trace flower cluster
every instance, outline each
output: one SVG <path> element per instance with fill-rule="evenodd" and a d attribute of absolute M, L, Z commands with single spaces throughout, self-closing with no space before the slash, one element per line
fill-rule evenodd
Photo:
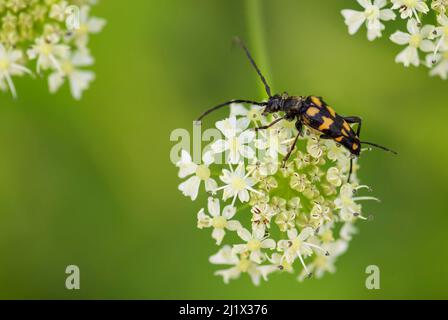
<path fill-rule="evenodd" d="M 417 67 L 421 65 L 429 67 L 431 76 L 439 76 L 444 80 L 448 78 L 448 0 L 356 0 L 362 8 L 362 11 L 349 10 L 342 10 L 342 14 L 349 29 L 349 34 L 354 34 L 365 24 L 367 31 L 367 38 L 372 41 L 382 36 L 385 26 L 384 22 L 394 20 L 398 18 L 406 22 L 403 25 L 403 30 L 399 30 L 390 35 L 390 40 L 397 44 L 406 47 L 396 56 L 395 61 L 402 64 L 407 67 L 412 65 Z M 432 20 L 432 24 L 427 24 L 426 20 Z"/>
<path fill-rule="evenodd" d="M 357 195 L 368 186 L 359 184 L 356 174 L 359 168 L 355 161 L 351 182 L 347 182 L 351 158 L 349 152 L 333 141 L 320 139 L 319 134 L 308 128 L 300 138 L 288 161 L 282 166 L 284 156 L 288 153 L 298 133 L 293 123 L 283 120 L 266 130 L 254 130 L 273 121 L 275 116 L 265 115 L 260 107 L 253 106 L 248 109 L 241 105 L 233 104 L 229 118 L 215 123 L 222 139 L 217 139 L 205 147 L 201 163 L 195 163 L 187 150 L 182 150 L 180 159 L 176 165 L 179 169 L 179 177 L 183 180 L 178 189 L 192 200 L 201 199 L 198 195 L 204 191 L 208 194 L 207 205 L 197 213 L 197 225 L 198 229 L 211 229 L 211 235 L 220 250 L 209 259 L 212 264 L 227 265 L 223 269 L 216 271 L 216 275 L 222 276 L 225 283 L 247 272 L 255 285 L 273 273 L 296 272 L 298 281 L 313 275 L 319 278 L 326 272 L 334 273 L 336 259 L 346 251 L 352 236 L 356 231 L 354 225 L 357 220 L 365 220 L 360 201 L 377 199 L 373 197 Z"/>
<path fill-rule="evenodd" d="M 0 0 L 0 91 L 10 91 L 13 96 L 17 96 L 13 78 L 18 76 L 29 75 L 33 76 L 31 69 L 35 69 L 37 74 L 41 76 L 47 76 L 50 93 L 57 92 L 67 79 L 72 96 L 76 99 L 80 99 L 84 90 L 86 90 L 95 77 L 94 73 L 83 68 L 93 65 L 94 61 L 89 52 L 88 45 L 90 35 L 100 32 L 105 24 L 105 20 L 90 16 L 91 5 L 97 4 L 95 0 Z"/>

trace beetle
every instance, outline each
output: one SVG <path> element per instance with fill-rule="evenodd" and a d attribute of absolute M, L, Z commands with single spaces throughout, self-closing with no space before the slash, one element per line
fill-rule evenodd
<path fill-rule="evenodd" d="M 214 111 L 226 106 L 236 103 L 245 103 L 264 107 L 263 114 L 268 114 L 281 112 L 285 113 L 268 125 L 256 128 L 255 130 L 262 130 L 270 128 L 282 120 L 295 121 L 295 126 L 298 131 L 293 143 L 283 161 L 283 168 L 291 155 L 295 147 L 300 136 L 303 136 L 303 131 L 304 125 L 321 133 L 320 139 L 331 139 L 344 147 L 351 153 L 350 168 L 348 178 L 349 183 L 353 168 L 353 159 L 360 156 L 362 144 L 368 145 L 396 154 L 396 152 L 390 149 L 375 143 L 360 140 L 360 136 L 362 121 L 360 117 L 356 116 L 341 116 L 320 97 L 316 96 L 291 96 L 287 93 L 271 95 L 271 89 L 248 49 L 241 39 L 236 38 L 235 41 L 244 51 L 251 64 L 256 71 L 262 82 L 269 97 L 267 101 L 263 102 L 241 99 L 231 100 L 220 104 L 205 111 L 196 121 L 200 123 L 205 116 Z M 356 131 L 349 125 L 357 124 Z"/>

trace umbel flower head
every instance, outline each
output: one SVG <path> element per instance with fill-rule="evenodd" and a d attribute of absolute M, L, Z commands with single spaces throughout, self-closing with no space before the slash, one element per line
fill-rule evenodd
<path fill-rule="evenodd" d="M 0 0 L 0 90 L 9 92 L 16 98 L 17 92 L 14 82 L 15 77 L 27 75 L 33 76 L 34 72 L 41 76 L 46 76 L 50 92 L 54 93 L 67 81 L 72 95 L 76 99 L 81 99 L 83 91 L 87 89 L 95 77 L 94 73 L 84 69 L 92 65 L 94 61 L 89 51 L 88 42 L 90 35 L 100 32 L 105 24 L 105 20 L 90 16 L 90 8 L 96 4 L 97 0 Z"/>
<path fill-rule="evenodd" d="M 430 76 L 438 76 L 444 79 L 448 79 L 448 19 L 447 14 L 448 0 L 357 0 L 362 10 L 345 9 L 341 11 L 350 34 L 355 34 L 365 23 L 367 30 L 367 38 L 372 41 L 381 37 L 386 27 L 385 23 L 398 17 L 402 26 L 388 37 L 393 43 L 406 47 L 395 57 L 395 62 L 402 64 L 406 67 L 413 66 L 417 67 L 421 65 L 430 68 Z"/>
<path fill-rule="evenodd" d="M 318 133 L 307 129 L 299 141 L 288 162 L 282 167 L 283 158 L 293 143 L 297 132 L 293 124 L 283 119 L 267 131 L 253 130 L 273 121 L 272 115 L 265 116 L 259 107 L 253 106 L 247 109 L 241 105 L 232 105 L 229 118 L 216 122 L 216 131 L 222 135 L 205 148 L 201 163 L 194 163 L 188 150 L 182 150 L 180 160 L 176 164 L 179 169 L 179 178 L 183 179 L 178 189 L 193 201 L 201 201 L 197 215 L 197 227 L 201 229 L 211 229 L 211 236 L 218 247 L 217 252 L 210 257 L 210 262 L 221 266 L 216 272 L 226 283 L 247 273 L 255 285 L 276 273 L 295 273 L 299 282 L 313 275 L 319 279 L 327 272 L 334 273 L 337 258 L 346 251 L 356 229 L 354 225 L 359 220 L 367 220 L 362 211 L 361 201 L 378 199 L 360 194 L 371 189 L 360 184 L 356 174 L 359 168 L 355 160 L 351 182 L 347 183 L 350 166 L 350 153 L 332 140 L 321 140 Z"/>

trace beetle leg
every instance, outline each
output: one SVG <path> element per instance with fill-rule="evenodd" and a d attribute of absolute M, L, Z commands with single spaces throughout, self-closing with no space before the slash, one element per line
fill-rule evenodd
<path fill-rule="evenodd" d="M 353 158 L 351 158 L 350 161 L 350 166 L 348 178 L 347 182 L 350 183 L 350 179 L 352 174 L 353 168 Z"/>
<path fill-rule="evenodd" d="M 302 136 L 303 136 L 303 125 L 302 121 L 298 120 L 297 122 L 296 120 L 295 126 L 298 131 L 299 135 Z"/>
<path fill-rule="evenodd" d="M 359 139 L 360 135 L 362 123 L 362 119 L 360 117 L 356 116 L 349 116 L 347 117 L 343 117 L 346 122 L 352 124 L 358 124 L 358 128 L 357 129 L 356 134 Z M 350 161 L 350 168 L 349 170 L 348 181 L 346 182 L 350 183 L 350 179 L 353 171 L 353 158 L 351 158 Z"/>
<path fill-rule="evenodd" d="M 256 131 L 260 130 L 264 130 L 269 128 L 273 126 L 277 123 L 286 118 L 286 116 L 282 117 L 281 117 L 275 120 L 271 123 L 267 125 L 255 128 Z"/>
<path fill-rule="evenodd" d="M 358 125 L 357 131 L 356 133 L 359 138 L 360 134 L 362 122 L 362 119 L 360 117 L 354 116 L 349 116 L 347 117 L 343 117 L 343 118 L 346 122 L 351 124 L 353 123 L 357 123 Z"/>
<path fill-rule="evenodd" d="M 294 150 L 297 143 L 298 139 L 301 135 L 299 131 L 290 149 L 285 157 L 282 162 L 282 168 L 285 168 L 286 164 L 286 163 L 290 157 L 293 151 Z"/>
<path fill-rule="evenodd" d="M 299 120 L 298 120 L 295 125 L 298 131 L 298 133 L 290 149 L 287 154 L 283 160 L 282 164 L 282 168 L 285 168 L 287 160 L 289 159 L 296 145 L 299 138 L 299 137 L 303 135 L 303 123 Z"/>

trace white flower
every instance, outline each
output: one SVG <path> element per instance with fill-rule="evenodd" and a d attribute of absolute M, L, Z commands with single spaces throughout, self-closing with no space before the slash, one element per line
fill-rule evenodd
<path fill-rule="evenodd" d="M 448 18 L 445 14 L 441 14 L 437 16 L 437 21 L 439 25 L 435 29 L 437 36 L 441 36 L 443 39 L 447 39 L 448 41 Z"/>
<path fill-rule="evenodd" d="M 252 234 L 246 229 L 240 228 L 237 232 L 241 239 L 245 241 L 245 244 L 238 244 L 233 246 L 233 251 L 238 254 L 249 253 L 249 259 L 259 264 L 263 261 L 262 249 L 273 249 L 277 246 L 274 240 L 265 238 L 264 235 L 264 231 L 258 229 L 253 231 Z"/>
<path fill-rule="evenodd" d="M 316 183 L 320 182 L 322 177 L 324 174 L 324 172 L 317 166 L 313 166 L 309 172 L 308 171 L 309 179 L 312 183 Z"/>
<path fill-rule="evenodd" d="M 336 270 L 335 265 L 334 265 L 338 257 L 347 251 L 348 245 L 347 241 L 339 240 L 328 244 L 321 245 L 328 253 L 327 255 L 316 255 L 311 263 L 307 265 L 308 271 L 304 268 L 298 277 L 298 281 L 302 281 L 308 277 L 311 272 L 317 279 L 322 278 L 325 272 L 334 273 Z"/>
<path fill-rule="evenodd" d="M 382 35 L 382 31 L 386 28 L 381 22 L 381 20 L 385 21 L 394 20 L 396 16 L 392 10 L 388 9 L 383 9 L 387 4 L 387 0 L 374 0 L 373 5 L 371 0 L 358 0 L 358 3 L 365 9 L 362 12 L 353 10 L 342 10 L 342 15 L 344 16 L 346 25 L 349 27 L 349 33 L 352 35 L 356 33 L 365 21 L 368 31 L 367 35 L 369 40 L 372 41 Z"/>
<path fill-rule="evenodd" d="M 79 52 L 81 51 L 75 53 L 71 56 L 62 60 L 60 64 L 60 70 L 57 71 L 51 74 L 48 79 L 50 92 L 54 93 L 58 91 L 60 87 L 64 84 L 65 78 L 67 78 L 69 82 L 71 94 L 75 99 L 80 100 L 82 97 L 82 93 L 88 88 L 90 84 L 95 78 L 95 72 L 83 70 L 79 68 L 93 65 L 94 61 L 92 57 L 86 52 Z"/>
<path fill-rule="evenodd" d="M 446 53 L 448 46 L 448 17 L 444 14 L 440 14 L 437 18 L 439 25 L 440 26 L 436 27 L 433 33 L 435 36 L 433 37 L 440 37 L 434 50 L 434 53 L 432 61 L 434 63 L 440 60 L 440 55 L 437 54 L 441 51 Z M 429 65 L 430 69 L 433 65 Z"/>
<path fill-rule="evenodd" d="M 56 20 L 61 22 L 65 19 L 66 15 L 66 11 L 68 6 L 68 3 L 65 1 L 61 1 L 61 2 L 53 4 L 51 7 L 49 15 L 49 17 Z"/>
<path fill-rule="evenodd" d="M 255 132 L 252 130 L 243 131 L 249 126 L 249 120 L 246 118 L 241 118 L 237 120 L 234 116 L 219 122 L 217 122 L 216 127 L 222 132 L 226 139 L 217 140 L 211 147 L 214 153 L 217 154 L 227 152 L 226 162 L 233 164 L 239 163 L 241 157 L 250 159 L 254 157 L 255 153 L 253 149 L 247 145 L 252 142 L 255 137 Z"/>
<path fill-rule="evenodd" d="M 334 201 L 336 208 L 340 210 L 339 214 L 342 220 L 347 222 L 353 221 L 354 217 L 360 216 L 361 206 L 355 202 L 353 195 L 354 195 L 354 189 L 352 185 L 346 182 L 341 188 L 340 193 L 338 198 Z"/>
<path fill-rule="evenodd" d="M 34 44 L 27 52 L 29 59 L 33 60 L 37 58 L 37 62 L 36 69 L 38 74 L 43 70 L 49 69 L 51 67 L 60 71 L 61 69 L 60 59 L 68 59 L 70 52 L 70 47 L 64 44 L 58 44 L 60 38 L 54 35 L 55 36 L 41 37 L 36 39 Z"/>
<path fill-rule="evenodd" d="M 324 151 L 325 146 L 321 142 L 318 136 L 312 135 L 307 144 L 307 150 L 308 152 L 313 158 L 318 159 L 321 157 Z"/>
<path fill-rule="evenodd" d="M 434 50 L 434 46 L 433 42 L 427 39 L 431 34 L 434 30 L 434 26 L 426 25 L 420 29 L 418 23 L 415 19 L 410 19 L 407 24 L 407 28 L 409 33 L 398 31 L 391 35 L 390 39 L 395 43 L 402 45 L 408 45 L 402 52 L 398 54 L 395 60 L 398 63 L 403 63 L 407 67 L 411 65 L 418 66 L 420 65 L 420 60 L 418 52 L 418 48 L 419 49 L 424 52 L 430 52 Z"/>
<path fill-rule="evenodd" d="M 192 175 L 191 177 L 179 185 L 179 190 L 182 191 L 185 196 L 189 196 L 193 201 L 196 200 L 201 182 L 204 181 L 206 191 L 210 192 L 216 189 L 217 185 L 216 181 L 211 178 L 211 173 L 209 167 L 213 162 L 213 158 L 211 154 L 207 151 L 203 156 L 203 164 L 198 165 L 192 161 L 190 154 L 186 151 L 182 149 L 181 155 L 181 159 L 176 165 L 179 169 L 179 177 L 182 178 Z"/>
<path fill-rule="evenodd" d="M 267 275 L 259 265 L 248 259 L 247 255 L 241 255 L 239 258 L 233 251 L 230 246 L 224 246 L 218 253 L 210 257 L 209 261 L 213 264 L 217 264 L 232 265 L 234 266 L 228 269 L 220 270 L 216 271 L 215 274 L 223 277 L 224 283 L 228 284 L 229 280 L 236 279 L 240 277 L 241 273 L 247 273 L 251 278 L 251 279 L 255 286 L 260 284 L 260 278 L 262 277 L 267 281 L 266 275 Z"/>
<path fill-rule="evenodd" d="M 341 186 L 342 184 L 343 179 L 345 178 L 344 175 L 338 167 L 332 167 L 327 171 L 327 175 L 326 177 L 328 182 L 337 187 Z"/>
<path fill-rule="evenodd" d="M 80 24 L 78 29 L 77 27 L 69 37 L 74 36 L 76 40 L 77 47 L 83 47 L 88 44 L 89 34 L 96 34 L 102 31 L 102 30 L 106 24 L 106 20 L 104 19 L 89 16 L 90 10 L 90 6 L 82 6 L 80 10 Z"/>
<path fill-rule="evenodd" d="M 292 264 L 297 257 L 298 257 L 305 270 L 309 273 L 303 258 L 303 256 L 308 256 L 313 253 L 312 249 L 313 245 L 305 241 L 314 234 L 314 230 L 308 226 L 302 230 L 299 235 L 296 229 L 291 229 L 287 232 L 289 240 L 280 240 L 278 243 L 278 249 L 284 252 L 284 257 L 288 263 Z"/>
<path fill-rule="evenodd" d="M 343 147 L 339 144 L 331 140 L 326 140 L 325 139 L 324 144 L 327 150 L 327 156 L 329 160 L 340 162 L 349 162 L 350 157 L 349 153 L 346 148 Z"/>
<path fill-rule="evenodd" d="M 295 222 L 296 214 L 294 211 L 290 210 L 288 211 L 282 211 L 276 215 L 275 220 L 275 222 L 281 231 L 284 232 L 295 227 Z"/>
<path fill-rule="evenodd" d="M 392 9 L 399 9 L 401 16 L 402 19 L 406 19 L 411 18 L 413 15 L 417 20 L 419 22 L 418 12 L 425 14 L 429 12 L 429 8 L 425 2 L 425 0 L 391 0 L 393 4 Z"/>
<path fill-rule="evenodd" d="M 249 196 L 249 191 L 256 193 L 260 193 L 260 192 L 252 188 L 256 183 L 254 179 L 250 177 L 251 172 L 245 173 L 244 164 L 240 163 L 234 171 L 230 164 L 230 171 L 226 169 L 223 169 L 222 174 L 219 178 L 226 184 L 219 188 L 214 190 L 215 192 L 223 189 L 223 200 L 226 200 L 233 197 L 232 204 L 234 206 L 237 196 L 241 202 L 248 202 L 250 197 Z"/>
<path fill-rule="evenodd" d="M 270 192 L 272 190 L 277 188 L 278 187 L 278 183 L 276 179 L 273 177 L 271 176 L 267 176 L 269 177 L 264 177 L 258 180 L 258 188 L 261 189 L 265 190 L 268 192 Z"/>
<path fill-rule="evenodd" d="M 448 8 L 448 0 L 432 0 L 431 7 L 434 10 L 439 13 L 440 13 L 444 14 Z"/>
<path fill-rule="evenodd" d="M 259 131 L 260 138 L 255 140 L 255 146 L 259 149 L 264 150 L 266 155 L 273 159 L 278 159 L 279 154 L 285 156 L 288 152 L 289 148 L 288 144 L 290 143 L 289 139 L 288 131 L 281 128 L 281 127 L 274 126 L 268 129 Z"/>
<path fill-rule="evenodd" d="M 260 106 L 256 106 L 254 105 L 252 106 L 248 109 L 241 104 L 232 104 L 230 107 L 230 117 L 234 117 L 241 116 L 247 118 L 247 120 L 254 122 L 256 124 L 260 123 L 264 118 L 264 116 L 262 115 L 264 108 Z"/>
<path fill-rule="evenodd" d="M 104 19 L 88 18 L 88 11 L 92 6 L 97 4 L 98 0 L 0 0 L 0 45 L 6 50 L 13 52 L 16 56 L 20 55 L 20 59 L 13 63 L 20 66 L 19 70 L 14 66 L 15 71 L 8 69 L 8 75 L 3 74 L 0 78 L 0 90 L 9 90 L 16 96 L 15 87 L 10 78 L 12 74 L 17 75 L 24 73 L 29 73 L 29 69 L 34 69 L 39 73 L 46 71 L 51 73 L 57 70 L 58 74 L 52 74 L 50 90 L 56 91 L 67 74 L 67 70 L 63 70 L 62 65 L 65 60 L 72 60 L 78 51 L 88 55 L 89 49 L 87 45 L 87 33 L 98 33 L 104 25 Z M 86 89 L 95 76 L 93 72 L 82 71 L 71 74 L 70 78 L 72 93 L 75 97 L 80 98 L 82 90 Z"/>
<path fill-rule="evenodd" d="M 270 223 L 272 218 L 275 214 L 275 213 L 272 209 L 269 204 L 265 203 L 261 203 L 252 207 L 251 211 L 253 215 L 251 220 L 252 222 L 252 229 L 262 233 L 263 235 L 268 227 L 269 229 L 270 227 Z"/>
<path fill-rule="evenodd" d="M 311 182 L 307 179 L 307 175 L 305 174 L 300 174 L 296 172 L 292 175 L 292 176 L 290 180 L 290 187 L 293 189 L 298 191 L 299 192 L 304 192 L 304 191 Z"/>
<path fill-rule="evenodd" d="M 287 201 L 283 198 L 277 196 L 273 196 L 270 204 L 272 209 L 275 211 L 273 212 L 280 212 L 284 210 L 286 210 Z"/>
<path fill-rule="evenodd" d="M 202 229 L 203 228 L 213 227 L 212 238 L 216 240 L 216 244 L 220 245 L 225 235 L 225 229 L 232 231 L 238 230 L 241 226 L 240 222 L 236 220 L 229 220 L 233 218 L 236 212 L 236 208 L 229 205 L 224 207 L 221 216 L 220 205 L 219 200 L 209 197 L 208 202 L 208 211 L 210 216 L 206 215 L 203 208 L 199 211 L 197 216 L 198 222 L 198 228 Z"/>
<path fill-rule="evenodd" d="M 287 261 L 284 257 L 284 256 L 278 253 L 273 253 L 271 257 L 267 256 L 268 261 L 272 263 L 271 267 L 276 269 L 271 271 L 273 272 L 278 270 L 281 271 L 285 271 L 291 274 L 294 270 L 292 264 Z"/>
<path fill-rule="evenodd" d="M 340 238 L 343 240 L 347 241 L 351 241 L 353 236 L 353 235 L 357 233 L 357 230 L 351 222 L 345 222 L 340 231 Z"/>
<path fill-rule="evenodd" d="M 22 52 L 18 50 L 10 49 L 7 50 L 0 42 L 0 86 L 3 90 L 9 89 L 14 98 L 18 97 L 17 96 L 16 90 L 12 80 L 12 76 L 20 76 L 26 73 L 31 74 L 30 70 L 20 64 L 20 60 L 22 59 Z"/>
<path fill-rule="evenodd" d="M 316 160 L 316 159 L 311 157 L 310 154 L 301 152 L 302 151 L 298 151 L 294 160 L 298 170 L 302 170 L 306 167 L 308 166 Z"/>
<path fill-rule="evenodd" d="M 298 197 L 294 197 L 288 201 L 288 209 L 295 213 L 299 213 L 300 209 L 302 208 L 302 204 L 300 198 Z"/>
<path fill-rule="evenodd" d="M 261 179 L 270 175 L 274 175 L 277 171 L 279 167 L 279 165 L 278 160 L 273 158 L 269 156 L 264 156 L 262 160 L 260 160 L 256 158 L 251 159 L 249 165 L 247 166 L 247 170 L 251 172 L 254 177 L 258 179 Z"/>
<path fill-rule="evenodd" d="M 328 207 L 317 202 L 315 202 L 313 207 L 310 213 L 310 216 L 309 225 L 313 226 L 315 229 L 319 229 L 322 225 L 324 222 L 324 220 L 328 220 L 326 221 L 332 220 L 327 216 L 330 211 L 329 207 Z"/>
<path fill-rule="evenodd" d="M 448 79 L 448 45 L 444 45 L 439 49 L 439 53 L 438 53 L 434 56 L 433 54 L 429 54 L 427 57 L 427 65 L 432 68 L 430 72 L 431 77 L 432 76 L 439 76 L 444 80 Z"/>

